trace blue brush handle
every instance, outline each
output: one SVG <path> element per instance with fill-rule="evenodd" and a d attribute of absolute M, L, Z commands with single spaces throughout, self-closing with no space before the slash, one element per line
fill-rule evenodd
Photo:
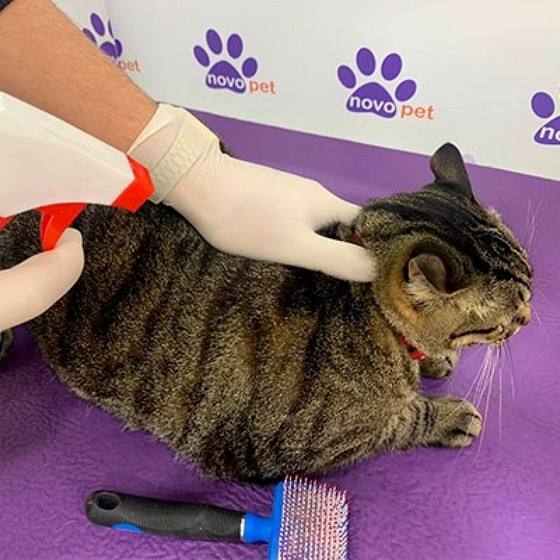
<path fill-rule="evenodd" d="M 279 536 L 282 522 L 284 505 L 283 500 L 284 486 L 284 482 L 280 482 L 275 488 L 272 514 L 270 518 L 265 518 L 255 514 L 249 513 L 246 514 L 243 535 L 244 542 L 254 543 L 255 542 L 269 542 L 269 553 L 268 560 L 276 560 L 281 557 L 280 552 Z"/>
<path fill-rule="evenodd" d="M 207 540 L 242 541 L 241 529 L 245 524 L 245 513 L 213 506 L 180 502 L 162 501 L 112 492 L 99 491 L 93 493 L 86 502 L 86 514 L 89 520 L 96 524 L 141 533 L 149 533 L 185 539 Z"/>

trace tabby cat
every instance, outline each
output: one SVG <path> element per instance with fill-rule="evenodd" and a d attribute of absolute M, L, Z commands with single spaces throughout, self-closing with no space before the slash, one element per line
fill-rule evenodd
<path fill-rule="evenodd" d="M 404 450 L 420 446 L 464 447 L 481 433 L 481 416 L 469 402 L 451 396 L 428 398 L 418 394 L 420 376 L 447 377 L 456 362 L 456 349 L 473 343 L 502 344 L 530 320 L 531 268 L 526 253 L 496 213 L 481 206 L 473 194 L 461 155 L 453 145 L 445 144 L 430 159 L 435 181 L 416 192 L 369 201 L 351 227 L 335 224 L 323 234 L 362 244 L 372 255 L 378 273 L 371 284 L 352 283 L 307 270 L 230 256 L 210 247 L 184 219 L 168 207 L 147 204 L 135 215 L 107 207 L 90 207 L 74 224 L 85 236 L 86 270 L 77 285 L 55 306 L 28 325 L 47 362 L 76 394 L 123 419 L 127 426 L 148 431 L 199 466 L 209 476 L 250 481 L 270 481 L 289 473 L 321 473 L 379 452 Z M 0 265 L 7 268 L 39 250 L 36 214 L 19 215 L 0 236 Z"/>

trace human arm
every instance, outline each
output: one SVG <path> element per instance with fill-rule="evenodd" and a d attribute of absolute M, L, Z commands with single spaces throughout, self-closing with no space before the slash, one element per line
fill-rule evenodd
<path fill-rule="evenodd" d="M 179 163 L 182 175 L 155 181 L 158 191 L 164 189 L 165 195 L 156 198 L 171 205 L 188 219 L 210 243 L 222 250 L 244 256 L 305 267 L 352 280 L 369 281 L 373 275 L 373 263 L 363 248 L 319 236 L 314 231 L 337 221 L 351 222 L 359 208 L 337 198 L 316 182 L 261 166 L 231 158 L 220 151 L 216 137 L 186 111 L 181 111 L 180 135 L 163 138 L 151 133 L 159 127 L 159 106 L 93 45 L 50 0 L 14 0 L 0 15 L 0 89 L 51 113 L 123 151 L 128 151 L 153 172 L 165 166 L 171 153 L 184 159 Z M 177 149 L 177 142 L 190 147 L 189 156 Z M 174 109 L 161 104 L 160 109 Z"/>
<path fill-rule="evenodd" d="M 88 40 L 69 18 L 49 0 L 15 0 L 0 12 L 0 90 L 12 95 L 52 114 L 122 151 L 126 151 L 154 113 L 158 105 L 138 87 Z"/>

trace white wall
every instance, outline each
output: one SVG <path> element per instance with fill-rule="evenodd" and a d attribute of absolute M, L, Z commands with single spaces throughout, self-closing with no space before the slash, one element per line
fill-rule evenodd
<path fill-rule="evenodd" d="M 190 0 L 58 0 L 58 4 L 83 28 L 88 28 L 100 43 L 115 43 L 106 29 L 104 36 L 93 29 L 91 13 L 100 14 L 102 23 L 112 22 L 113 36 L 123 45 L 117 61 L 153 98 L 235 118 L 429 155 L 442 142 L 452 140 L 478 164 L 560 180 L 560 0 L 472 0 L 468 2 L 425 0 L 272 1 L 238 0 L 234 2 Z M 395 77 L 382 63 L 390 53 L 397 53 L 402 61 L 402 72 Z M 229 53 L 225 42 L 235 33 L 244 41 L 241 54 L 234 38 Z M 206 39 L 208 29 L 214 29 L 222 39 L 221 53 L 218 43 Z M 208 66 L 202 65 L 193 54 L 196 46 L 208 56 Z M 342 71 L 346 85 L 337 78 L 340 65 L 348 67 Z M 371 52 L 378 63 L 372 75 Z M 365 48 L 359 67 L 356 53 Z M 531 100 L 538 91 L 535 111 Z"/>

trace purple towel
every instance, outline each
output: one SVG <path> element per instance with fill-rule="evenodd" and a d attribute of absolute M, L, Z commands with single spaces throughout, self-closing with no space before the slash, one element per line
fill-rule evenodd
<path fill-rule="evenodd" d="M 523 560 L 560 558 L 560 377 L 558 363 L 560 320 L 560 292 L 557 272 L 560 259 L 560 185 L 548 181 L 472 166 L 471 175 L 479 199 L 496 207 L 528 247 L 535 267 L 534 321 L 510 342 L 511 352 L 502 358 L 500 378 L 497 371 L 490 395 L 483 397 L 473 381 L 484 356 L 484 349 L 468 350 L 451 380 L 426 384 L 427 391 L 465 396 L 469 391 L 485 416 L 485 433 L 472 448 L 459 451 L 426 449 L 372 459 L 321 478 L 347 491 L 351 508 L 349 560 Z M 89 524 L 82 509 L 89 492 L 103 488 L 161 498 L 205 502 L 268 515 L 273 489 L 204 480 L 191 465 L 178 461 L 170 450 L 144 433 L 124 430 L 122 423 L 72 395 L 45 366 L 29 334 L 20 327 L 9 359 L 0 366 L 0 558 L 11 560 L 104 560 L 189 558 L 199 560 L 266 560 L 267 546 L 192 542 L 119 532 Z M 317 178 L 339 195 L 358 203 L 399 190 L 412 190 L 430 180 L 427 158 L 205 115 L 199 116 L 226 138 L 238 156 Z"/>

